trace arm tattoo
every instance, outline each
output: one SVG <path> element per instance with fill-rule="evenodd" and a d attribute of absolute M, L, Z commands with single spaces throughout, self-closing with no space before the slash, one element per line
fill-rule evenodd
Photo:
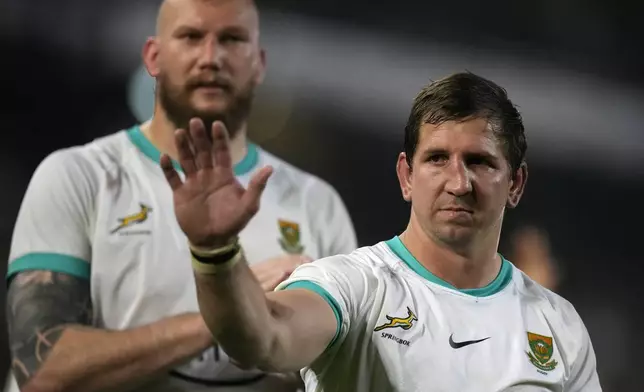
<path fill-rule="evenodd" d="M 89 281 L 62 273 L 40 270 L 22 272 L 16 275 L 11 282 L 7 295 L 7 318 L 10 349 L 12 357 L 12 369 L 18 385 L 22 386 L 32 377 L 46 359 L 53 347 L 69 324 L 91 325 L 93 316 Z"/>

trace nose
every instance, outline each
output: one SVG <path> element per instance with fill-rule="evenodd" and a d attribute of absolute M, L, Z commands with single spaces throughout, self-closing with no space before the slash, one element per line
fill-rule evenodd
<path fill-rule="evenodd" d="M 472 192 L 472 182 L 471 173 L 467 166 L 464 162 L 456 160 L 451 162 L 446 173 L 447 177 L 445 185 L 445 190 L 449 193 L 455 196 L 463 196 Z"/>
<path fill-rule="evenodd" d="M 207 39 L 203 40 L 202 48 L 201 49 L 199 59 L 199 67 L 218 70 L 222 67 L 223 59 L 225 55 L 225 48 L 221 46 L 215 38 L 210 37 Z"/>

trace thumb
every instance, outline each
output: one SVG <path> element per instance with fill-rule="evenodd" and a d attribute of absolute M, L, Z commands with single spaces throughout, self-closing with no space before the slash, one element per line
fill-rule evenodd
<path fill-rule="evenodd" d="M 309 263 L 313 261 L 313 260 L 310 256 L 304 255 L 301 256 L 301 261 L 304 265 L 304 263 Z"/>
<path fill-rule="evenodd" d="M 276 287 L 286 279 L 291 274 L 285 274 L 280 272 L 276 272 L 270 276 L 265 278 L 260 282 L 262 289 L 266 292 L 270 292 L 274 291 Z"/>
<path fill-rule="evenodd" d="M 251 179 L 247 189 L 242 198 L 242 203 L 245 205 L 247 213 L 252 216 L 259 210 L 260 198 L 273 171 L 272 167 L 266 166 L 259 170 Z"/>

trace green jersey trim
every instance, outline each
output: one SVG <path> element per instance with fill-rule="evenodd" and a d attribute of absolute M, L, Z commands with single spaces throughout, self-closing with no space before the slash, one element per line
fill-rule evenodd
<path fill-rule="evenodd" d="M 314 292 L 323 298 L 330 306 L 335 316 L 337 324 L 336 332 L 333 338 L 327 347 L 327 351 L 336 342 L 340 335 L 342 323 L 342 311 L 336 300 L 323 288 L 317 284 L 306 280 L 300 280 L 288 284 L 281 290 L 294 289 L 305 289 Z"/>
<path fill-rule="evenodd" d="M 9 264 L 7 275 L 7 280 L 9 280 L 17 273 L 30 270 L 43 270 L 62 273 L 84 279 L 89 279 L 91 270 L 90 263 L 82 259 L 67 255 L 54 253 L 28 253 L 16 259 Z"/>
<path fill-rule="evenodd" d="M 493 281 L 485 287 L 472 289 L 459 289 L 435 275 L 425 268 L 411 253 L 402 242 L 398 236 L 397 236 L 385 242 L 395 255 L 399 257 L 405 264 L 417 274 L 431 282 L 450 289 L 466 294 L 477 297 L 483 297 L 490 296 L 499 292 L 505 288 L 512 279 L 512 267 L 510 262 L 501 255 L 502 263 L 499 273 Z"/>
<path fill-rule="evenodd" d="M 147 157 L 159 165 L 161 155 L 160 151 L 154 146 L 137 125 L 127 130 L 127 134 L 130 141 Z M 243 159 L 234 166 L 234 174 L 237 176 L 241 176 L 248 173 L 254 169 L 258 162 L 259 158 L 258 148 L 255 144 L 249 143 L 247 145 L 247 152 Z M 179 163 L 173 160 L 172 162 L 175 169 L 181 171 Z"/>

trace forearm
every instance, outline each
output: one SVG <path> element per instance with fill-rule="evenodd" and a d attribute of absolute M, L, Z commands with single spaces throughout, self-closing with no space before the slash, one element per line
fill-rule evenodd
<path fill-rule="evenodd" d="M 241 366 L 253 366 L 270 371 L 284 371 L 296 365 L 307 364 L 322 353 L 333 337 L 337 325 L 333 311 L 322 298 L 313 293 L 287 295 L 283 292 L 266 295 L 244 260 L 237 243 L 231 243 L 259 210 L 261 195 L 272 172 L 271 166 L 260 169 L 250 180 L 246 189 L 235 179 L 225 125 L 214 121 L 209 138 L 202 120 L 195 118 L 190 121 L 188 131 L 178 129 L 174 134 L 180 164 L 185 174 L 185 182 L 175 169 L 169 156 L 163 155 L 160 161 L 167 181 L 173 192 L 174 207 L 178 223 L 190 242 L 193 256 L 198 299 L 202 316 L 217 343 Z M 322 324 L 317 326 L 309 338 L 303 338 L 319 311 L 325 313 Z M 297 347 L 300 342 L 309 342 L 308 347 Z"/>
<path fill-rule="evenodd" d="M 215 274 L 205 274 L 195 273 L 199 305 L 202 316 L 214 338 L 227 354 L 242 366 L 255 367 L 261 367 L 269 356 L 276 336 L 276 321 L 273 316 L 264 291 L 245 261 L 241 260 L 232 269 Z"/>
<path fill-rule="evenodd" d="M 212 344 L 211 336 L 199 314 L 182 315 L 164 319 L 148 325 L 124 331 L 110 331 L 91 328 L 93 316 L 89 281 L 58 272 L 34 270 L 17 274 L 10 284 L 7 296 L 7 320 L 13 372 L 22 391 L 77 391 L 125 390 L 146 380 L 151 376 L 191 357 Z"/>
<path fill-rule="evenodd" d="M 212 344 L 199 314 L 191 314 L 168 318 L 146 326 L 124 331 L 108 331 L 78 326 L 68 326 L 63 329 L 59 339 L 38 371 L 22 388 L 22 392 L 59 391 L 121 391 L 130 389 L 148 380 L 155 375 L 167 370 L 193 357 Z M 43 339 L 41 344 L 46 343 Z"/>

